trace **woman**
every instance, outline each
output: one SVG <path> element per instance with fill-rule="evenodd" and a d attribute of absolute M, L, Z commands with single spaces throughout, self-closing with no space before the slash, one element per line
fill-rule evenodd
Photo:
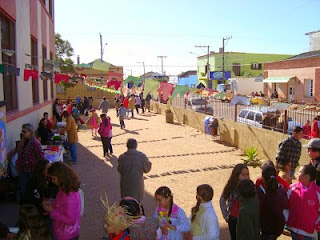
<path fill-rule="evenodd" d="M 34 171 L 37 161 L 44 159 L 44 153 L 42 149 L 40 144 L 34 135 L 34 130 L 33 126 L 29 123 L 22 125 L 22 139 L 19 144 L 18 149 L 18 158 L 16 162 L 16 168 L 19 173 L 20 198 L 21 203 L 25 200 L 26 188 L 28 182 L 32 177 L 32 172 Z"/>
<path fill-rule="evenodd" d="M 53 108 L 53 113 L 56 118 L 58 122 L 61 122 L 62 120 L 61 114 L 62 115 L 61 103 L 59 98 L 58 97 L 55 101 Z"/>
<path fill-rule="evenodd" d="M 47 127 L 47 119 L 43 118 L 40 121 L 38 129 L 38 133 L 41 138 L 41 144 L 44 145 L 48 145 L 50 143 L 50 139 L 52 135 L 52 134 L 51 130 Z"/>

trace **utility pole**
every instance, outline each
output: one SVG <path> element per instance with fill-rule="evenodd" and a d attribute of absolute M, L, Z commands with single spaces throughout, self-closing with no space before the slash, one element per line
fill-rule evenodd
<path fill-rule="evenodd" d="M 203 48 L 207 48 L 207 74 L 208 88 L 212 89 L 212 81 L 210 81 L 210 67 L 209 58 L 210 50 L 209 52 L 210 47 L 208 44 L 207 46 L 205 45 L 199 46 L 195 45 L 195 47 Z"/>
<path fill-rule="evenodd" d="M 136 62 L 138 63 L 142 63 L 143 64 L 144 72 L 144 79 L 145 77 L 145 63 L 143 62 Z"/>
<path fill-rule="evenodd" d="M 162 81 L 164 81 L 164 77 L 163 64 L 163 58 L 167 58 L 167 56 L 158 56 L 158 58 L 161 58 L 162 74 Z"/>
<path fill-rule="evenodd" d="M 223 71 L 222 77 L 223 83 L 225 79 L 225 50 L 224 52 L 225 48 L 225 41 L 233 38 L 232 37 L 232 36 L 224 38 L 223 39 L 223 47 L 222 51 L 223 49 L 222 64 Z"/>

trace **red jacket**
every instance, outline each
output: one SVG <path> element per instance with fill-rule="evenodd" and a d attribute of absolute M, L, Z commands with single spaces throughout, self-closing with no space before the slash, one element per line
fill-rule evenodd
<path fill-rule="evenodd" d="M 305 125 L 303 126 L 304 134 L 304 138 L 306 139 L 310 139 L 311 135 L 311 126 L 307 125 Z"/>
<path fill-rule="evenodd" d="M 129 102 L 129 101 L 126 97 L 123 102 L 124 107 L 127 108 L 128 108 Z"/>
<path fill-rule="evenodd" d="M 313 121 L 313 123 L 311 129 L 311 134 L 312 138 L 318 138 L 319 136 L 319 132 L 318 121 Z"/>

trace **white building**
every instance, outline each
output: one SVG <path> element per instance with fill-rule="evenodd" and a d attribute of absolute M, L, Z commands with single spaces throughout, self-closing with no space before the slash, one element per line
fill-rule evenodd
<path fill-rule="evenodd" d="M 310 37 L 310 44 L 309 51 L 315 51 L 320 50 L 320 30 L 315 31 L 304 34 Z"/>
<path fill-rule="evenodd" d="M 21 129 L 21 125 L 25 123 L 31 123 L 36 128 L 45 111 L 52 117 L 52 104 L 55 97 L 55 88 L 53 80 L 48 79 L 43 80 L 39 77 L 43 69 L 45 59 L 49 59 L 53 60 L 55 51 L 54 40 L 54 0 L 0 0 L 0 24 L 1 30 L 0 47 L 0 65 L 5 66 L 6 70 L 10 65 L 11 70 L 16 68 L 20 69 L 20 73 L 19 77 L 16 73 L 0 73 L 0 101 L 5 100 L 7 109 L 6 113 L 7 131 L 7 147 L 9 151 L 13 149 L 15 145 L 15 141 L 19 140 Z M 34 69 L 38 70 L 38 81 L 30 77 L 28 81 L 24 81 L 24 69 Z"/>

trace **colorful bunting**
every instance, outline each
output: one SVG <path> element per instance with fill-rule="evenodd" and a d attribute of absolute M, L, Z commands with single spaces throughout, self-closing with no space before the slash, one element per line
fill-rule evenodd
<path fill-rule="evenodd" d="M 106 71 L 106 73 L 109 69 L 111 65 L 112 64 L 103 61 L 99 59 L 97 59 L 93 62 L 92 69 L 103 71 Z"/>
<path fill-rule="evenodd" d="M 33 78 L 31 79 L 38 80 L 38 71 L 34 70 L 30 70 L 26 69 L 24 71 L 24 81 L 28 81 L 31 76 Z"/>
<path fill-rule="evenodd" d="M 55 83 L 59 83 L 61 81 L 68 82 L 69 78 L 69 76 L 65 74 L 63 74 L 55 73 Z"/>
<path fill-rule="evenodd" d="M 162 99 L 165 101 L 167 101 L 168 98 L 170 94 L 171 96 L 174 89 L 174 85 L 170 83 L 162 82 L 161 81 L 160 86 L 158 90 L 158 95 L 161 96 L 162 94 Z"/>
<path fill-rule="evenodd" d="M 150 93 L 151 93 L 154 99 L 157 100 L 158 94 L 158 88 L 160 84 L 158 81 L 146 79 L 145 82 L 144 90 L 143 94 L 143 98 L 146 98 L 147 94 Z"/>
<path fill-rule="evenodd" d="M 189 87 L 188 86 L 184 86 L 176 85 L 176 86 L 172 94 L 172 98 L 176 97 L 179 93 L 180 97 L 184 97 L 183 96 L 189 89 Z"/>

